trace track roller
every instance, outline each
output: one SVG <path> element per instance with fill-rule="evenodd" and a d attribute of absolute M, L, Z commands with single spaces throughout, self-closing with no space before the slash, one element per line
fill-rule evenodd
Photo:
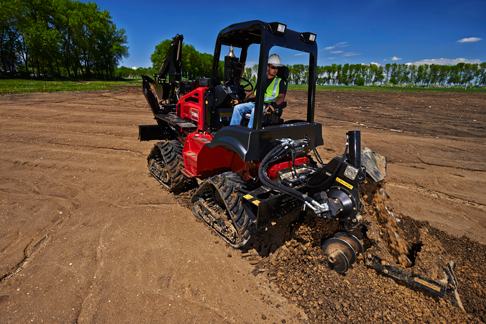
<path fill-rule="evenodd" d="M 334 237 L 329 239 L 323 244 L 322 249 L 324 253 L 328 256 L 328 262 L 333 269 L 339 273 L 344 273 L 348 270 L 350 266 L 356 262 L 358 253 L 363 253 L 364 250 L 362 245 L 358 238 L 351 234 L 344 232 L 337 232 Z"/>

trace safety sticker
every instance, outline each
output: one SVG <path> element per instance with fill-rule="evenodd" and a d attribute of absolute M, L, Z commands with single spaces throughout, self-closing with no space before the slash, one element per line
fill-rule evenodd
<path fill-rule="evenodd" d="M 341 179 L 338 177 L 337 176 L 336 181 L 340 183 L 346 187 L 352 190 L 353 188 L 353 186 L 345 181 Z"/>
<path fill-rule="evenodd" d="M 255 200 L 251 202 L 257 206 L 259 205 L 260 201 L 259 200 Z"/>
<path fill-rule="evenodd" d="M 242 197 L 248 200 L 252 199 L 254 197 L 252 195 L 248 194 L 246 195 L 245 195 Z"/>

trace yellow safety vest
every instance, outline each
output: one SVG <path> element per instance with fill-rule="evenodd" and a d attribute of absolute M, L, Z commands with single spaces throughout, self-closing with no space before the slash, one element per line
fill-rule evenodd
<path fill-rule="evenodd" d="M 277 100 L 279 93 L 279 89 L 280 79 L 277 75 L 272 82 L 267 88 L 264 97 L 264 103 L 269 103 L 274 102 Z M 257 92 L 255 89 L 254 93 L 255 97 Z"/>

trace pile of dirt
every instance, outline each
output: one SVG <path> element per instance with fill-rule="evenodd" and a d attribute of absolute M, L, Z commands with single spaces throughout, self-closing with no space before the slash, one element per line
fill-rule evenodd
<path fill-rule="evenodd" d="M 384 187 L 384 183 L 378 183 L 367 181 L 364 185 L 360 187 L 362 193 L 362 197 L 367 206 L 367 210 L 371 218 L 368 223 L 372 226 L 374 230 L 370 231 L 370 235 L 381 248 L 380 250 L 387 250 L 391 255 L 395 262 L 405 267 L 410 267 L 412 263 L 409 257 L 411 248 L 409 244 L 404 240 L 395 215 L 386 204 L 388 195 Z M 387 254 L 380 259 L 387 259 L 391 261 Z M 382 243 L 382 238 L 385 242 Z"/>
<path fill-rule="evenodd" d="M 260 252 L 261 257 L 256 264 L 254 274 L 263 273 L 278 286 L 282 294 L 303 308 L 311 321 L 318 322 L 322 321 L 331 322 L 344 321 L 349 322 L 388 321 L 398 323 L 406 323 L 414 321 L 425 322 L 457 323 L 486 321 L 484 283 L 486 246 L 471 241 L 465 237 L 456 238 L 430 226 L 428 223 L 416 221 L 409 217 L 395 214 L 386 203 L 389 198 L 383 185 L 365 185 L 362 194 L 366 203 L 365 224 L 365 235 L 362 239 L 367 253 L 372 253 L 381 259 L 400 267 L 407 268 L 415 275 L 443 282 L 445 275 L 443 269 L 447 262 L 453 259 L 457 264 L 456 273 L 459 283 L 459 291 L 466 313 L 447 301 L 387 276 L 367 266 L 363 255 L 358 256 L 358 262 L 343 275 L 331 270 L 321 247 L 324 241 L 341 229 L 338 222 L 315 218 L 295 219 L 288 227 L 283 244 L 267 256 Z"/>

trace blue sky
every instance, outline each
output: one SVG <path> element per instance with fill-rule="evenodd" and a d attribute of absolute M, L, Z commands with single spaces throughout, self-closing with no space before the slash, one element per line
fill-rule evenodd
<path fill-rule="evenodd" d="M 395 0 L 289 1 L 161 1 L 97 0 L 96 4 L 110 12 L 117 27 L 125 29 L 128 37 L 130 57 L 123 60 L 120 64 L 129 67 L 147 67 L 152 65 L 150 57 L 158 43 L 179 34 L 184 34 L 184 43 L 193 44 L 198 51 L 212 54 L 218 32 L 231 24 L 249 20 L 276 21 L 287 24 L 288 28 L 296 31 L 316 33 L 319 51 L 318 65 L 343 64 L 358 64 L 415 63 L 456 64 L 460 62 L 478 63 L 486 61 L 486 0 L 399 1 Z M 307 59 L 293 52 L 278 50 L 284 64 L 306 63 Z M 248 61 L 257 60 L 256 55 L 249 55 Z"/>

